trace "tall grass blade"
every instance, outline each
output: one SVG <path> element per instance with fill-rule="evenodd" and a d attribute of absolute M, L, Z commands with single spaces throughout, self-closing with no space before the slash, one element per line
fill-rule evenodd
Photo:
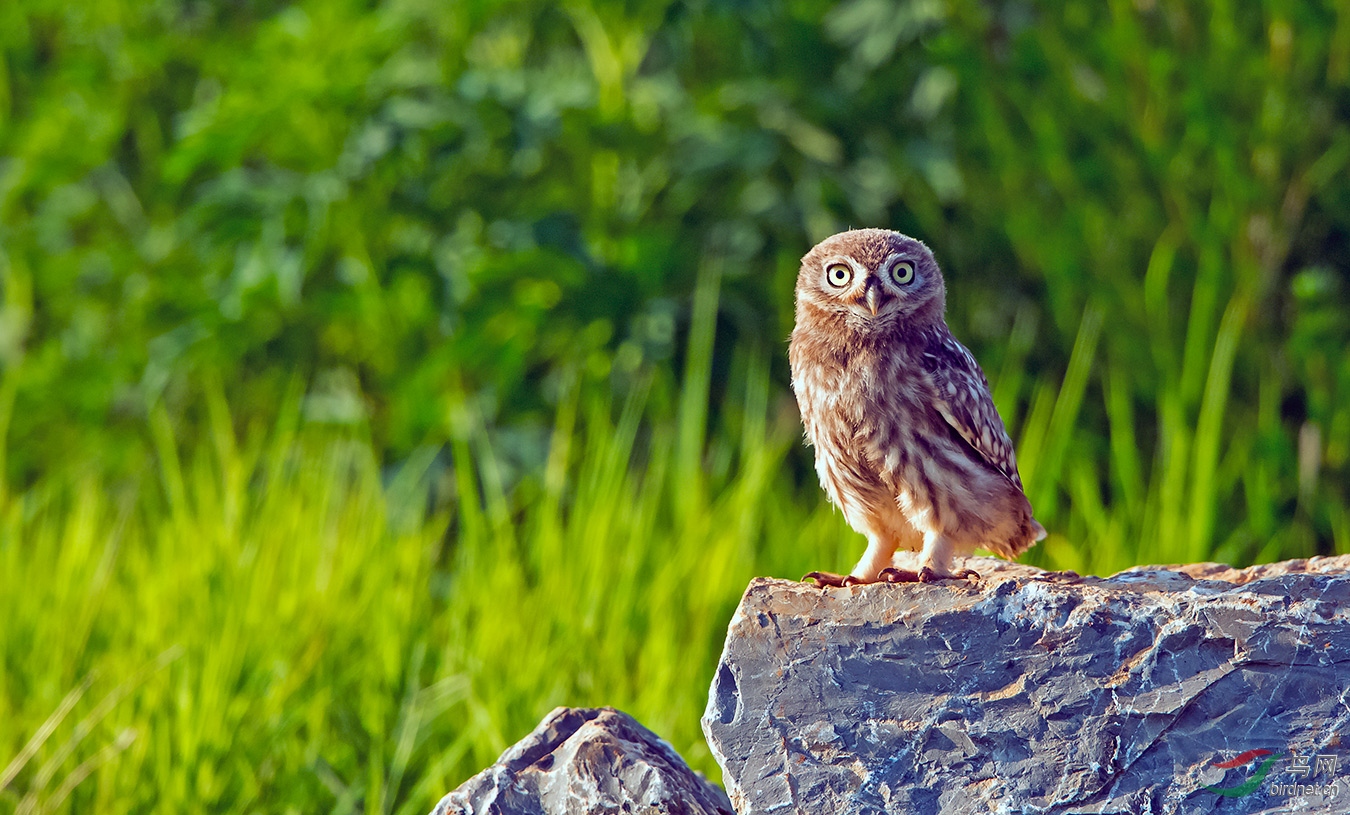
<path fill-rule="evenodd" d="M 701 263 L 693 298 L 693 307 L 678 412 L 677 478 L 687 486 L 681 493 L 681 511 L 687 515 L 699 512 L 698 500 L 702 497 L 702 460 L 706 438 L 713 351 L 722 267 L 720 256 L 710 251 Z"/>
<path fill-rule="evenodd" d="M 1194 561 L 1202 560 L 1210 549 L 1214 515 L 1219 497 L 1214 480 L 1219 458 L 1224 414 L 1229 395 L 1233 366 L 1243 325 L 1247 318 L 1250 300 L 1243 292 L 1233 297 L 1224 313 L 1215 342 L 1195 432 L 1194 459 L 1191 497 L 1188 559 Z"/>

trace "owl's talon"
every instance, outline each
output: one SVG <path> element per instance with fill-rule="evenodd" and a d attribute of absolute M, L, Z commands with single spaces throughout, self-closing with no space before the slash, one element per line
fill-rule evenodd
<path fill-rule="evenodd" d="M 969 579 L 978 581 L 982 578 L 978 573 L 973 570 L 964 568 L 954 572 L 951 576 L 952 579 Z"/>
<path fill-rule="evenodd" d="M 811 580 L 815 581 L 816 585 L 821 588 L 830 587 L 843 587 L 850 584 L 846 582 L 851 577 L 827 572 L 813 571 L 803 576 L 802 583 Z"/>
<path fill-rule="evenodd" d="M 918 582 L 920 579 L 920 575 L 914 571 L 900 569 L 892 567 L 889 567 L 882 570 L 878 575 L 878 582 L 899 583 Z"/>

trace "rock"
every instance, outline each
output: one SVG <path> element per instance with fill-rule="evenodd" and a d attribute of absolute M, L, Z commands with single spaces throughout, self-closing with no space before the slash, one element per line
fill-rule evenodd
<path fill-rule="evenodd" d="M 1035 813 L 1350 812 L 1350 555 L 1238 569 L 1215 564 L 1131 569 L 1111 577 L 1074 579 L 983 558 L 969 559 L 982 580 L 826 589 L 777 579 L 751 582 L 731 623 L 702 724 L 738 813 Z"/>
<path fill-rule="evenodd" d="M 497 763 L 469 779 L 439 802 L 432 815 L 550 815 L 566 813 L 662 813 L 670 815 L 731 815 L 730 803 L 721 789 L 690 769 L 671 746 L 623 712 L 610 708 L 585 709 L 560 707 L 549 713 L 535 730 L 503 754 Z"/>

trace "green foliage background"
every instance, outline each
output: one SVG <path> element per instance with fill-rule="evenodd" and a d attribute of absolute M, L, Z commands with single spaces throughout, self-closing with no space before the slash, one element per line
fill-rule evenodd
<path fill-rule="evenodd" d="M 785 348 L 798 257 L 817 240 L 847 226 L 886 225 L 925 239 L 948 273 L 951 326 L 983 363 L 1015 440 L 1031 500 L 1052 535 L 1029 560 L 1103 573 L 1135 563 L 1216 559 L 1239 563 L 1349 550 L 1350 356 L 1350 13 L 1343 4 L 1112 0 L 1100 3 L 851 0 L 770 2 L 182 2 L 17 0 L 0 5 L 0 765 L 0 807 L 23 811 L 421 811 L 525 732 L 554 704 L 614 704 L 631 711 L 712 774 L 697 722 L 725 624 L 748 577 L 848 566 L 859 544 L 816 489 L 786 384 Z"/>

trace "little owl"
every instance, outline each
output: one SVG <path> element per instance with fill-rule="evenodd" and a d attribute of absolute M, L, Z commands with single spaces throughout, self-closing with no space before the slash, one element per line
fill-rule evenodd
<path fill-rule="evenodd" d="M 1012 559 L 1046 536 L 1024 493 L 1010 440 L 992 401 L 987 380 L 971 353 L 952 336 L 944 320 L 945 286 L 931 251 L 919 240 L 888 230 L 863 229 L 839 233 L 819 243 L 803 259 L 796 287 L 796 319 L 789 350 L 793 386 L 822 487 L 853 528 L 867 537 L 867 550 L 848 576 L 813 571 L 807 578 L 831 586 L 975 576 L 968 570 L 952 571 L 952 556 L 983 548 Z M 918 572 L 892 566 L 896 550 L 920 551 Z"/>

